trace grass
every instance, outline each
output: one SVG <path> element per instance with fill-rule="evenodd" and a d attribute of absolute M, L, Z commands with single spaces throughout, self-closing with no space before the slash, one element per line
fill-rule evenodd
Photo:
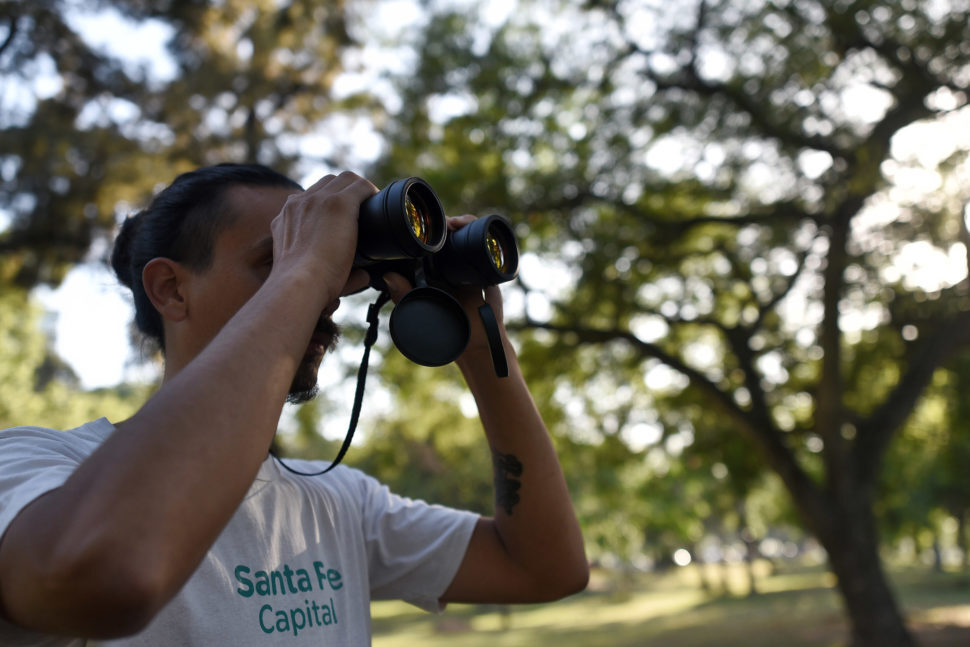
<path fill-rule="evenodd" d="M 445 613 L 436 617 L 399 602 L 380 602 L 372 604 L 374 647 L 437 646 L 480 647 L 661 647 L 778 647 L 837 647 L 846 644 L 846 625 L 831 575 L 817 568 L 766 575 L 758 580 L 759 595 L 747 597 L 740 572 L 732 572 L 720 583 L 718 595 L 701 589 L 699 571 L 689 568 L 662 575 L 643 575 L 619 580 L 599 572 L 587 592 L 556 603 L 505 608 L 485 605 L 451 605 Z M 938 574 L 914 569 L 893 573 L 894 584 L 911 627 L 924 647 L 952 647 L 970 645 L 970 577 L 951 574 Z"/>

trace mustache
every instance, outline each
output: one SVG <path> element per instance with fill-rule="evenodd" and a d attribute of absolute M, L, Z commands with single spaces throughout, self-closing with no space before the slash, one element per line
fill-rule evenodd
<path fill-rule="evenodd" d="M 316 325 L 313 332 L 313 337 L 326 336 L 329 340 L 326 347 L 327 351 L 333 351 L 338 343 L 341 333 L 340 327 L 335 323 L 331 317 L 327 316 L 321 316 Z"/>

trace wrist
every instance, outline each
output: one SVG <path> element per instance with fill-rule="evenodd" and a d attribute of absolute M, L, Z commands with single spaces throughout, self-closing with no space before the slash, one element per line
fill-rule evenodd
<path fill-rule="evenodd" d="M 470 347 L 456 360 L 456 364 L 464 375 L 467 381 L 477 377 L 496 378 L 495 362 L 490 349 L 487 344 L 479 344 Z M 513 346 L 502 330 L 500 351 L 504 354 L 510 376 L 519 372 L 517 357 Z"/>
<path fill-rule="evenodd" d="M 338 286 L 336 280 L 328 280 L 326 272 L 308 263 L 285 266 L 275 266 L 264 286 L 279 294 L 284 295 L 288 298 L 298 298 L 313 305 L 317 311 L 340 296 L 343 282 Z"/>

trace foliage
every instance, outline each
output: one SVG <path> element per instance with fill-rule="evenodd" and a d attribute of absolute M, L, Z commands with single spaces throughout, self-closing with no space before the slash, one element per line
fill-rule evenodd
<path fill-rule="evenodd" d="M 524 369 L 559 449 L 594 555 L 633 563 L 647 553 L 657 561 L 712 534 L 761 536 L 796 519 L 826 545 L 860 644 L 909 644 L 877 561 L 876 511 L 892 533 L 922 526 L 931 509 L 965 515 L 967 494 L 957 477 L 966 448 L 965 352 L 970 314 L 965 267 L 945 279 L 926 277 L 927 260 L 965 256 L 970 142 L 965 141 L 970 60 L 967 1 L 839 0 L 662 3 L 615 0 L 520 0 L 504 12 L 485 3 L 437 2 L 397 37 L 412 53 L 380 65 L 389 74 L 354 93 L 336 83 L 381 37 L 367 17 L 379 4 L 321 3 L 104 1 L 97 7 L 168 28 L 175 73 L 160 78 L 83 39 L 74 5 L 64 0 L 25 3 L 0 1 L 0 138 L 0 209 L 10 219 L 0 230 L 0 287 L 11 343 L 4 402 L 58 412 L 56 381 L 37 380 L 31 366 L 62 375 L 37 335 L 22 289 L 59 281 L 68 267 L 89 253 L 100 254 L 117 218 L 180 170 L 219 160 L 257 160 L 293 172 L 345 166 L 370 156 L 347 137 L 357 116 L 371 116 L 388 144 L 370 174 L 379 182 L 420 174 L 436 188 L 449 214 L 503 212 L 513 218 L 525 253 L 519 281 L 504 290 Z M 487 510 L 489 457 L 452 371 L 418 370 L 389 351 L 379 374 L 394 399 L 355 459 L 410 495 Z M 332 445 L 307 432 L 330 402 L 295 415 L 297 452 L 331 451 Z M 778 501 L 779 482 L 790 500 Z"/>
<path fill-rule="evenodd" d="M 0 410 L 0 429 L 25 424 L 61 429 L 69 429 L 96 418 L 105 417 L 116 423 L 130 416 L 148 398 L 150 386 L 122 385 L 115 388 L 86 392 L 81 391 L 73 374 L 50 350 L 49 341 L 40 329 L 41 309 L 24 296 L 22 291 L 14 289 L 0 289 Z"/>
<path fill-rule="evenodd" d="M 701 2 L 668 11 L 659 4 L 626 2 L 522 2 L 501 21 L 484 12 L 442 8 L 429 19 L 417 71 L 399 85 L 404 101 L 388 133 L 394 143 L 381 168 L 410 167 L 433 184 L 448 204 L 481 214 L 497 209 L 513 216 L 527 252 L 521 276 L 521 330 L 541 393 L 577 396 L 554 427 L 562 435 L 588 437 L 587 452 L 616 457 L 614 438 L 628 438 L 645 425 L 662 427 L 664 438 L 691 438 L 711 465 L 720 455 L 735 493 L 742 496 L 768 468 L 782 480 L 802 521 L 825 545 L 852 615 L 858 644 L 909 644 L 878 564 L 873 508 L 884 457 L 940 369 L 967 343 L 967 273 L 931 284 L 905 275 L 901 260 L 914 253 L 960 258 L 969 239 L 963 222 L 969 142 L 949 141 L 929 149 L 903 146 L 907 138 L 930 138 L 947 123 L 966 123 L 970 64 L 968 5 L 958 1 L 933 6 L 911 2 Z M 671 471 L 680 477 L 681 538 L 697 535 L 690 525 L 713 514 L 712 498 L 691 494 L 688 460 Z M 637 471 L 634 465 L 652 454 L 631 451 L 614 465 L 612 479 Z M 627 499 L 621 508 L 641 524 L 644 502 Z M 596 495 L 624 489 L 607 477 Z M 922 187 L 911 182 L 912 172 L 930 178 Z"/>
<path fill-rule="evenodd" d="M 897 539 L 911 539 L 918 550 L 939 549 L 947 520 L 952 520 L 955 526 L 955 542 L 962 553 L 965 567 L 969 562 L 967 517 L 970 512 L 970 492 L 965 475 L 965 467 L 970 456 L 970 435 L 967 424 L 967 408 L 964 397 L 968 366 L 966 352 L 955 359 L 947 371 L 938 372 L 930 391 L 915 413 L 911 422 L 887 455 L 887 464 L 883 477 L 885 496 L 880 500 L 881 519 L 890 537 Z"/>
<path fill-rule="evenodd" d="M 336 110 L 365 109 L 367 103 L 351 95 L 335 101 L 329 94 L 334 80 L 343 69 L 342 54 L 354 43 L 347 31 L 344 3 L 289 2 L 284 4 L 232 1 L 216 3 L 178 1 L 160 4 L 133 0 L 116 0 L 88 8 L 63 0 L 24 3 L 17 0 L 0 1 L 0 75 L 4 88 L 0 118 L 0 209 L 8 214 L 10 224 L 0 230 L 0 245 L 5 261 L 0 281 L 29 288 L 39 283 L 58 284 L 67 269 L 87 254 L 96 240 L 103 251 L 117 219 L 148 199 L 155 187 L 196 166 L 226 161 L 257 161 L 291 172 L 298 157 L 306 165 L 321 165 L 340 150 L 301 150 L 296 135 L 326 132 L 325 117 Z M 167 75 L 90 43 L 82 28 L 92 12 L 101 12 L 125 30 L 151 24 L 172 34 L 167 47 L 176 71 Z"/>
<path fill-rule="evenodd" d="M 388 354 L 381 367 L 381 378 L 391 391 L 392 409 L 371 421 L 366 445 L 358 450 L 354 463 L 369 473 L 377 474 L 395 490 L 412 497 L 487 514 L 492 510 L 492 476 L 491 455 L 483 436 L 474 403 L 463 386 L 458 370 L 452 366 L 445 370 L 446 376 L 431 376 L 435 369 L 415 366 L 394 351 Z"/>

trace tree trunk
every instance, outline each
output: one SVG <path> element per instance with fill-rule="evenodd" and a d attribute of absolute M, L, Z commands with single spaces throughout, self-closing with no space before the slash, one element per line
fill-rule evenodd
<path fill-rule="evenodd" d="M 871 504 L 865 495 L 857 491 L 831 505 L 831 516 L 823 522 L 819 537 L 827 551 L 831 568 L 837 579 L 837 583 L 850 623 L 851 647 L 915 647 L 916 643 L 907 628 L 882 566 L 878 550 L 878 538 Z"/>
<path fill-rule="evenodd" d="M 956 543 L 961 552 L 963 570 L 970 573 L 970 541 L 968 541 L 966 510 L 962 508 L 958 508 L 954 514 L 957 524 L 957 530 Z"/>
<path fill-rule="evenodd" d="M 943 552 L 938 530 L 934 530 L 933 533 L 932 547 L 933 561 L 933 571 L 936 573 L 942 573 L 944 569 L 943 564 Z"/>
<path fill-rule="evenodd" d="M 758 543 L 754 535 L 749 526 L 745 499 L 741 498 L 737 506 L 739 521 L 739 536 L 745 547 L 744 561 L 748 584 L 747 596 L 753 596 L 758 595 L 757 578 L 755 571 L 755 564 L 760 554 Z"/>

